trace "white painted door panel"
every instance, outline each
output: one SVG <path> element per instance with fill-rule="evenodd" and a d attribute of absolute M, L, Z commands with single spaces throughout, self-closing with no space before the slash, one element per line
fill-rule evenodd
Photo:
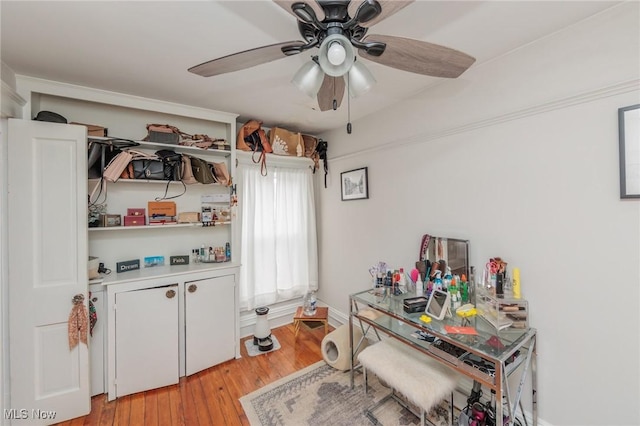
<path fill-rule="evenodd" d="M 234 358 L 235 354 L 235 275 L 219 277 L 185 283 L 186 374 L 190 375 L 220 363 Z"/>
<path fill-rule="evenodd" d="M 179 319 L 177 285 L 173 285 L 119 293 L 115 294 L 116 350 L 116 397 L 178 383 L 179 379 L 179 344 L 178 327 Z"/>
<path fill-rule="evenodd" d="M 70 350 L 67 325 L 74 295 L 80 294 L 85 297 L 84 306 L 87 307 L 87 226 L 86 203 L 87 156 L 86 131 L 84 127 L 24 120 L 8 120 L 8 215 L 10 323 L 11 405 L 14 409 L 25 410 L 29 424 L 48 424 L 84 415 L 90 412 L 88 347 L 82 343 Z"/>

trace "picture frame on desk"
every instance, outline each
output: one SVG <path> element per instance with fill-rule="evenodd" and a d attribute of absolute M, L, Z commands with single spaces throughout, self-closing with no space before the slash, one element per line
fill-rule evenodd
<path fill-rule="evenodd" d="M 340 173 L 341 175 L 341 197 L 342 201 L 365 199 L 369 199 L 368 176 L 368 167 L 364 167 Z"/>
<path fill-rule="evenodd" d="M 634 105 L 618 109 L 619 136 L 620 180 L 620 199 L 636 198 L 640 198 L 640 104 Z"/>

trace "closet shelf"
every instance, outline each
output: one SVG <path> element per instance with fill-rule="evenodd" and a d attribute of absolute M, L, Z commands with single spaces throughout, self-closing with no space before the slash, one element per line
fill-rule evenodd
<path fill-rule="evenodd" d="M 127 179 L 121 178 L 114 182 L 107 181 L 107 184 L 118 184 L 122 183 L 127 184 L 160 184 L 164 185 L 168 184 L 173 185 L 177 184 L 181 185 L 183 181 L 177 180 L 170 181 L 166 180 L 159 180 L 137 179 Z M 208 184 L 197 183 L 186 185 L 189 186 L 205 186 L 203 185 L 212 186 L 226 187 L 230 185 L 222 185 L 216 182 Z M 95 184 L 99 183 L 100 178 L 89 178 L 88 181 Z"/>
<path fill-rule="evenodd" d="M 153 149 L 157 150 L 166 149 L 173 150 L 177 152 L 185 153 L 194 155 L 201 154 L 215 155 L 219 156 L 228 157 L 232 154 L 230 150 L 211 149 L 205 149 L 193 146 L 160 143 L 156 142 L 140 141 L 134 141 L 140 145 L 138 146 L 130 147 L 133 149 Z M 113 140 L 115 138 L 109 137 L 88 136 L 88 140 L 105 141 Z"/>
<path fill-rule="evenodd" d="M 186 223 L 158 225 L 129 226 L 98 227 L 88 228 L 89 232 L 104 232 L 144 230 L 153 230 L 171 228 L 214 228 L 218 226 L 230 225 L 232 221 L 215 221 L 213 225 L 205 226 L 201 223 Z"/>

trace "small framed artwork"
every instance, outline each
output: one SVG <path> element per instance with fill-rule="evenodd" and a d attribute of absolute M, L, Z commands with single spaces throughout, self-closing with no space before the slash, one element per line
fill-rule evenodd
<path fill-rule="evenodd" d="M 620 198 L 640 198 L 640 104 L 639 104 L 618 109 L 619 132 L 620 184 Z"/>
<path fill-rule="evenodd" d="M 362 168 L 344 172 L 341 173 L 341 193 L 343 201 L 363 199 L 369 199 L 368 186 L 368 170 L 367 166 Z"/>

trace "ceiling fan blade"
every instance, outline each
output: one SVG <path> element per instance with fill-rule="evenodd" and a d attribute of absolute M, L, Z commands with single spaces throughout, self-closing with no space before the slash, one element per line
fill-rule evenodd
<path fill-rule="evenodd" d="M 366 22 L 360 23 L 358 24 L 362 27 L 368 28 L 392 15 L 415 1 L 416 0 L 378 0 L 383 11 L 376 17 Z M 351 17 L 355 16 L 357 9 L 365 0 L 355 1 L 357 0 L 352 0 L 348 6 L 348 13 Z"/>
<path fill-rule="evenodd" d="M 325 15 L 324 11 L 320 5 L 318 4 L 316 0 L 310 0 L 306 1 L 300 0 L 273 0 L 276 4 L 288 12 L 292 15 L 297 19 L 299 18 L 296 15 L 292 10 L 291 6 L 295 3 L 306 3 L 312 8 L 316 15 L 319 21 L 325 20 Z"/>
<path fill-rule="evenodd" d="M 364 49 L 359 49 L 360 57 L 394 68 L 419 74 L 437 77 L 456 78 L 465 71 L 475 62 L 474 58 L 462 52 L 446 47 L 418 40 L 385 35 L 368 35 L 362 40 L 365 42 L 369 41 L 382 42 L 386 44 L 384 51 L 380 56 L 369 55 Z"/>
<path fill-rule="evenodd" d="M 317 96 L 319 107 L 321 111 L 334 110 L 334 99 L 335 101 L 335 109 L 340 107 L 345 91 L 345 84 L 344 77 L 341 76 L 337 77 L 333 77 L 325 74 L 324 79 Z"/>
<path fill-rule="evenodd" d="M 240 70 L 266 63 L 289 56 L 283 53 L 282 48 L 291 46 L 298 47 L 306 45 L 301 41 L 289 41 L 256 48 L 214 59 L 196 66 L 189 68 L 188 71 L 205 77 L 213 76 Z"/>

